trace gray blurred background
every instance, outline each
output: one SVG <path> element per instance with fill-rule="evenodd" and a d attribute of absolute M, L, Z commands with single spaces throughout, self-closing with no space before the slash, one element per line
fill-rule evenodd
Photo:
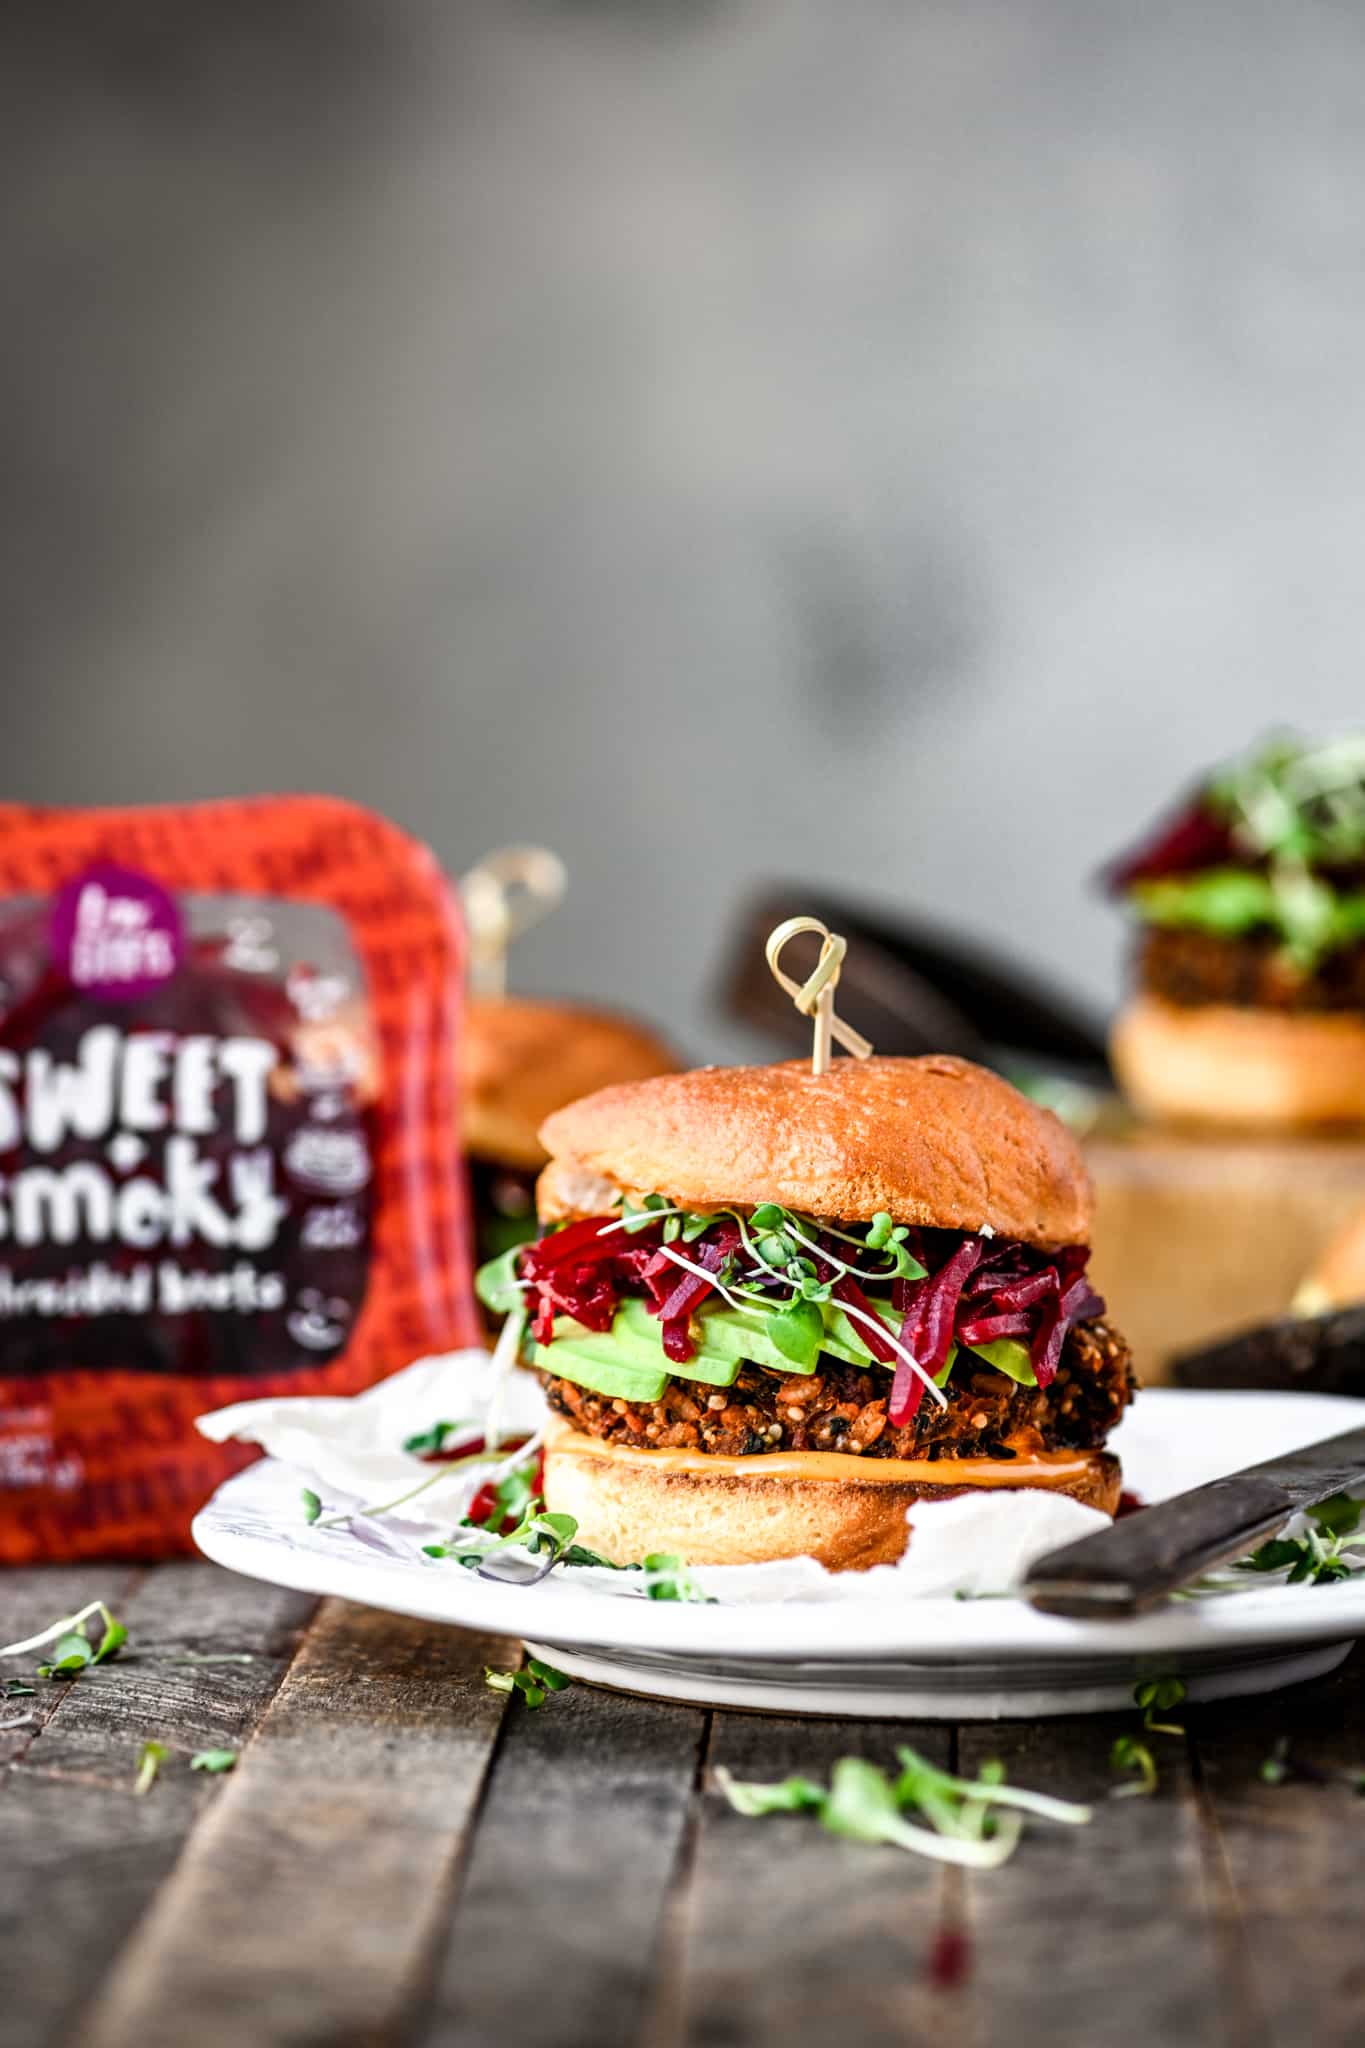
<path fill-rule="evenodd" d="M 458 869 L 503 840 L 541 837 L 571 864 L 569 904 L 518 956 L 516 982 L 611 995 L 668 1018 L 694 1053 L 724 1048 L 707 995 L 729 909 L 755 879 L 803 874 L 991 936 L 1101 1005 L 1112 998 L 1121 933 L 1088 874 L 1200 765 L 1278 720 L 1324 730 L 1359 718 L 1365 487 L 1365 9 L 1337 0 L 1280 5 L 1107 0 L 235 0 L 6 5 L 0 71 L 0 596 L 5 624 L 6 795 L 87 805 L 279 788 L 337 789 L 391 813 Z"/>

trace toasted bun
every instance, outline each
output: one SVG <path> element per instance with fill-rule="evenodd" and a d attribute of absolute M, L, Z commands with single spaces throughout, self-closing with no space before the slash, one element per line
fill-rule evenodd
<path fill-rule="evenodd" d="M 1294 1298 L 1293 1307 L 1302 1314 L 1319 1314 L 1365 1302 L 1365 1208 L 1356 1212 L 1336 1234 L 1305 1277 Z"/>
<path fill-rule="evenodd" d="M 1183 1007 L 1144 994 L 1123 1009 L 1110 1036 L 1113 1064 L 1123 1090 L 1138 1111 L 1157 1118 L 1247 1128 L 1278 1129 L 1365 1121 L 1365 1017 L 1333 1013 L 1290 1013 L 1215 1004 Z"/>
<path fill-rule="evenodd" d="M 609 1446 L 568 1431 L 547 1444 L 543 1487 L 547 1508 L 577 1518 L 579 1541 L 616 1563 L 636 1562 L 652 1552 L 677 1554 L 691 1564 L 743 1564 L 810 1555 L 831 1570 L 860 1570 L 899 1559 L 907 1545 L 906 1514 L 916 1501 L 944 1498 L 964 1490 L 964 1481 L 941 1484 L 886 1473 L 888 1462 L 814 1453 L 799 1462 L 814 1466 L 826 1458 L 839 1476 L 825 1478 L 792 1473 L 793 1458 L 778 1454 L 719 1460 L 700 1453 L 674 1461 L 668 1454 Z M 1112 1515 L 1117 1510 L 1122 1475 L 1117 1457 L 1101 1451 L 1071 1455 L 1048 1487 Z"/>
<path fill-rule="evenodd" d="M 982 1227 L 1047 1248 L 1089 1240 L 1092 1195 L 1079 1152 L 1063 1125 L 992 1072 L 953 1056 L 840 1059 L 818 1077 L 806 1062 L 727 1069 L 707 1068 L 601 1091 L 550 1116 L 540 1133 L 552 1162 L 540 1179 L 537 1204 L 545 1221 L 594 1212 L 606 1191 L 656 1192 L 690 1208 L 753 1207 L 768 1200 L 816 1216 L 855 1221 L 888 1211 L 897 1222 L 975 1232 Z"/>
<path fill-rule="evenodd" d="M 511 998 L 470 1000 L 466 1007 L 459 1054 L 463 1097 L 464 1145 L 469 1154 L 500 1165 L 533 1170 L 544 1164 L 547 1155 L 536 1133 L 546 1118 L 564 1104 L 613 1082 L 630 1082 L 671 1071 L 677 1062 L 667 1047 L 648 1030 L 621 1015 L 563 1003 Z"/>

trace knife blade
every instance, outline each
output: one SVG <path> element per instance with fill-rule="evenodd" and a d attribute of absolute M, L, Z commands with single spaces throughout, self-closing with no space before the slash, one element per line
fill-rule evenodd
<path fill-rule="evenodd" d="M 1168 1499 L 1035 1560 L 1023 1580 L 1022 1593 L 1035 1607 L 1047 1613 L 1087 1619 L 1119 1619 L 1141 1614 L 1204 1572 L 1242 1556 L 1278 1530 L 1296 1513 L 1339 1493 L 1365 1489 L 1365 1430 L 1364 1426 L 1268 1460 Z"/>
<path fill-rule="evenodd" d="M 1175 1384 L 1192 1387 L 1295 1388 L 1307 1391 L 1357 1395 L 1365 1394 L 1365 1303 L 1317 1315 L 1280 1317 L 1174 1355 L 1168 1363 Z"/>

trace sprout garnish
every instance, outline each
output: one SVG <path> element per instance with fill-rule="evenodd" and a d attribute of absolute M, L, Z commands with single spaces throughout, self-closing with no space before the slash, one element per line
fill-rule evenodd
<path fill-rule="evenodd" d="M 975 1780 L 963 1779 L 936 1767 L 907 1745 L 896 1750 L 901 1769 L 894 1779 L 866 1759 L 844 1756 L 834 1767 L 828 1789 L 801 1775 L 771 1784 L 738 1782 L 723 1767 L 715 1772 L 716 1783 L 733 1808 L 750 1819 L 774 1813 L 811 1812 L 830 1833 L 856 1841 L 893 1846 L 945 1863 L 981 1869 L 997 1867 L 1015 1851 L 1026 1814 L 1068 1825 L 1083 1825 L 1091 1819 L 1091 1808 L 1006 1784 L 999 1761 L 986 1762 Z"/>

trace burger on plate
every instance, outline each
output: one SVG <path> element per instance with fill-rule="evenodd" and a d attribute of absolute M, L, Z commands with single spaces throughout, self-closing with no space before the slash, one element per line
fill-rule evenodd
<path fill-rule="evenodd" d="M 464 1149 L 470 1166 L 479 1258 L 485 1261 L 534 1235 L 536 1227 L 534 1188 L 548 1155 L 538 1136 L 540 1126 L 550 1114 L 578 1097 L 612 1083 L 633 1081 L 673 1071 L 677 1063 L 671 1051 L 647 1028 L 617 1013 L 567 1003 L 507 996 L 473 997 L 467 1002 L 459 1048 Z"/>
<path fill-rule="evenodd" d="M 1108 881 L 1138 919 L 1137 992 L 1116 1022 L 1111 1047 L 1118 1080 L 1137 1109 L 1158 1117 L 1275 1129 L 1349 1123 L 1365 1119 L 1365 735 L 1318 745 L 1279 741 L 1211 776 L 1151 841 L 1112 870 Z"/>
<path fill-rule="evenodd" d="M 1113 1512 L 1119 1499 L 1120 1466 L 1103 1444 L 1132 1393 L 1128 1353 L 1086 1276 L 1091 1194 L 1076 1146 L 1060 1122 L 993 1074 L 955 1057 L 840 1059 L 818 1076 L 804 1063 L 694 1071 L 603 1090 L 552 1115 L 541 1132 L 550 1159 L 537 1188 L 544 1235 L 483 1277 L 484 1290 L 525 1318 L 525 1354 L 540 1372 L 553 1416 L 543 1468 L 547 1507 L 576 1516 L 582 1542 L 618 1563 L 672 1551 L 695 1563 L 745 1563 L 808 1554 L 833 1569 L 865 1568 L 900 1556 L 912 1504 L 975 1489 L 1045 1488 Z"/>

